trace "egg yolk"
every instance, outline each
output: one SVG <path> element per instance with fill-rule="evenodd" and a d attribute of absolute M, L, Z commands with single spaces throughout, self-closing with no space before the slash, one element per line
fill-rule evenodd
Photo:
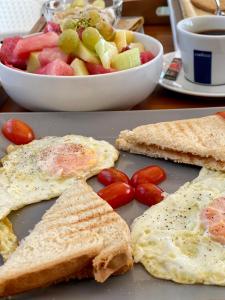
<path fill-rule="evenodd" d="M 49 147 L 45 149 L 39 154 L 38 165 L 42 171 L 46 172 L 50 175 L 64 177 L 70 177 L 77 174 L 80 171 L 84 171 L 89 169 L 96 164 L 97 160 L 96 157 L 96 153 L 91 149 L 84 146 L 80 144 L 73 144 L 67 143 L 69 144 L 58 145 Z"/>
<path fill-rule="evenodd" d="M 221 197 L 216 199 L 210 204 L 210 206 L 204 209 L 201 214 L 201 221 L 203 225 L 206 229 L 211 237 L 216 241 L 224 245 L 225 245 L 225 197 Z"/>

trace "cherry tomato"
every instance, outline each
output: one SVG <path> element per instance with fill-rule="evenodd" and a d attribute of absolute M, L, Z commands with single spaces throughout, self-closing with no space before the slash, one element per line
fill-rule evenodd
<path fill-rule="evenodd" d="M 148 206 L 151 206 L 158 203 L 163 200 L 164 196 L 162 195 L 163 191 L 158 187 L 155 185 L 151 183 L 145 183 L 138 185 L 135 189 L 135 199 L 140 202 Z"/>
<path fill-rule="evenodd" d="M 4 123 L 2 128 L 2 132 L 5 137 L 12 142 L 17 145 L 26 144 L 32 141 L 35 137 L 35 136 L 31 127 L 24 122 L 20 120 L 16 119 L 10 119 Z"/>
<path fill-rule="evenodd" d="M 225 119 L 225 111 L 221 112 L 218 112 L 216 113 Z"/>
<path fill-rule="evenodd" d="M 134 188 L 135 187 L 140 184 L 145 183 L 152 183 L 157 184 L 161 182 L 166 178 L 166 174 L 164 170 L 158 166 L 156 166 L 152 165 L 154 166 L 149 166 L 139 170 L 134 173 L 131 179 L 131 184 Z"/>
<path fill-rule="evenodd" d="M 98 192 L 98 195 L 103 199 L 107 201 L 112 207 L 113 208 L 117 208 L 126 204 L 127 204 L 133 200 L 134 196 L 134 188 L 129 185 L 123 182 L 115 182 L 111 184 L 102 189 Z"/>
<path fill-rule="evenodd" d="M 128 184 L 130 184 L 130 182 L 129 178 L 126 174 L 119 170 L 115 168 L 106 168 L 108 169 L 104 169 L 98 174 L 97 179 L 98 177 L 98 181 L 107 186 L 115 182 L 124 182 Z"/>

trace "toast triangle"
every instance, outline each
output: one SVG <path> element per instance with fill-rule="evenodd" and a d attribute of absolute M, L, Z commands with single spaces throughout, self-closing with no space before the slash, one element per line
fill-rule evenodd
<path fill-rule="evenodd" d="M 103 200 L 83 181 L 77 181 L 73 186 L 61 195 L 55 203 L 43 216 L 41 220 L 21 243 L 4 265 L 0 267 L 0 296 L 7 296 L 27 291 L 31 289 L 41 287 L 72 278 L 94 277 L 99 282 L 103 282 L 112 274 L 120 274 L 127 271 L 132 267 L 133 263 L 130 244 L 130 231 L 125 221 Z"/>
<path fill-rule="evenodd" d="M 197 165 L 216 170 L 225 171 L 225 119 L 218 115 L 214 115 L 205 117 L 152 124 L 140 126 L 131 131 L 127 130 L 121 132 L 116 142 L 116 145 L 118 149 L 134 153 L 146 155 L 151 157 L 169 159 L 176 162 Z"/>

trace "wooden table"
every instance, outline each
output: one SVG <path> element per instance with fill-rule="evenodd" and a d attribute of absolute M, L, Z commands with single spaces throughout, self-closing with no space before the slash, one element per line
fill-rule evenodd
<path fill-rule="evenodd" d="M 225 106 L 225 98 L 210 98 L 196 97 L 173 92 L 165 89 L 159 86 L 157 86 L 155 90 L 145 101 L 134 107 L 134 109 L 142 110 L 149 109 L 162 109 L 183 108 L 206 107 L 221 106 Z M 164 47 L 164 51 L 165 53 L 173 51 L 173 47 L 172 36 L 170 25 L 149 25 L 145 27 L 145 32 L 161 41 Z M 0 91 L 0 100 L 5 100 L 4 105 L 0 108 L 0 112 L 22 112 L 26 110 L 13 102 L 5 93 L 1 88 Z"/>

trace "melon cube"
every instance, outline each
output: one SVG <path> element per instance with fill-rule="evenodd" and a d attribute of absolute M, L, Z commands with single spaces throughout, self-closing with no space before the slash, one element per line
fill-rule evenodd
<path fill-rule="evenodd" d="M 126 48 L 128 44 L 127 41 L 126 30 L 120 30 L 122 31 L 117 31 L 115 37 L 114 41 L 116 45 L 119 52 L 120 52 L 125 48 Z"/>
<path fill-rule="evenodd" d="M 84 76 L 89 75 L 88 71 L 84 62 L 81 60 L 77 58 L 75 58 L 71 64 L 70 66 L 73 68 L 74 72 L 75 75 L 79 76 L 83 75 Z"/>
<path fill-rule="evenodd" d="M 138 48 L 134 48 L 121 53 L 120 53 L 113 57 L 111 66 L 116 69 L 119 70 L 124 70 L 135 67 L 141 65 L 140 52 Z"/>
<path fill-rule="evenodd" d="M 77 48 L 76 49 L 74 54 L 79 58 L 86 62 L 95 63 L 95 64 L 99 64 L 99 60 L 97 56 L 94 52 L 90 50 L 80 41 Z"/>
<path fill-rule="evenodd" d="M 38 70 L 41 66 L 39 59 L 39 56 L 40 52 L 32 52 L 29 57 L 28 61 L 27 62 L 27 70 L 28 72 L 33 73 Z"/>
<path fill-rule="evenodd" d="M 108 42 L 101 38 L 96 44 L 95 47 L 96 52 L 100 58 L 103 67 L 107 69 L 110 68 L 111 62 L 113 57 L 118 54 L 118 52 L 117 48 L 114 43 L 112 43 Z"/>

